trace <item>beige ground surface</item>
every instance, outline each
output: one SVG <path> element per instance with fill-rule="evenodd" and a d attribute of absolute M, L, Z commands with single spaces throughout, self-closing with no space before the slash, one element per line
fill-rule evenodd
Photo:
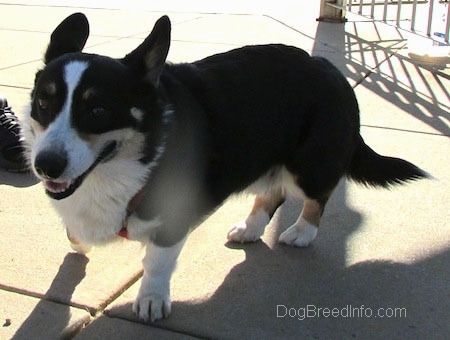
<path fill-rule="evenodd" d="M 251 204 L 251 196 L 233 197 L 193 233 L 182 253 L 172 281 L 173 314 L 167 319 L 153 324 L 141 324 L 131 312 L 131 305 L 138 288 L 142 251 L 139 244 L 121 242 L 92 251 L 87 258 L 72 253 L 59 218 L 51 208 L 42 188 L 32 177 L 0 172 L 0 339 L 48 339 L 75 336 L 80 339 L 175 338 L 191 337 L 229 339 L 244 338 L 428 338 L 445 339 L 450 332 L 450 285 L 449 274 L 450 246 L 449 201 L 450 183 L 449 70 L 432 70 L 410 61 L 406 47 L 407 34 L 392 27 L 351 16 L 346 24 L 317 23 L 318 1 L 280 1 L 253 6 L 242 1 L 230 1 L 219 4 L 209 1 L 184 2 L 180 1 L 108 1 L 107 5 L 82 1 L 73 6 L 61 1 L 3 1 L 0 5 L 0 92 L 6 95 L 19 116 L 27 101 L 34 77 L 52 30 L 67 14 L 83 11 L 90 20 L 92 30 L 86 51 L 121 57 L 144 39 L 159 16 L 167 13 L 173 21 L 173 41 L 169 59 L 174 62 L 190 61 L 247 44 L 279 42 L 294 45 L 328 58 L 341 69 L 355 89 L 361 106 L 362 133 L 368 144 L 380 153 L 406 158 L 431 173 L 435 178 L 388 191 L 372 190 L 342 181 L 327 207 L 318 237 L 309 249 L 293 249 L 276 243 L 279 234 L 295 220 L 302 203 L 290 199 L 280 208 L 261 241 L 246 245 L 226 244 L 226 231 L 230 224 L 246 216 Z M 326 308 L 339 310 L 339 316 L 325 315 Z"/>

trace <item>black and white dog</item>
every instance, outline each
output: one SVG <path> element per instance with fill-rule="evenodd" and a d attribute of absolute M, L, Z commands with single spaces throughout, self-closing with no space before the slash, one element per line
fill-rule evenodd
<path fill-rule="evenodd" d="M 428 176 L 425 172 L 405 160 L 380 156 L 365 144 L 359 133 L 359 109 L 353 90 L 340 72 L 324 58 L 310 56 L 302 49 L 281 45 L 247 46 L 192 63 L 180 64 L 165 63 L 170 43 L 170 22 L 167 16 L 160 17 L 151 33 L 141 45 L 121 60 L 81 52 L 89 35 L 88 21 L 83 14 L 76 13 L 64 20 L 54 31 L 44 59 L 45 67 L 37 73 L 30 108 L 23 132 L 28 144 L 27 153 L 32 167 L 66 226 L 69 237 L 80 252 L 87 251 L 87 245 L 105 243 L 121 236 L 146 244 L 143 281 L 133 309 L 144 320 L 156 320 L 167 316 L 170 311 L 169 281 L 177 258 L 190 230 L 200 223 L 202 218 L 223 202 L 229 195 L 247 189 L 256 194 L 254 206 L 247 218 L 231 227 L 228 236 L 229 241 L 250 242 L 259 239 L 274 213 L 288 195 L 304 198 L 304 207 L 297 221 L 279 236 L 279 242 L 304 248 L 315 238 L 326 202 L 343 175 L 366 185 L 385 187 Z"/>

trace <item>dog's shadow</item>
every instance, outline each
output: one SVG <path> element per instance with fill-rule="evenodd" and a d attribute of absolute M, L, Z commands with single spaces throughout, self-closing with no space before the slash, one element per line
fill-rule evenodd
<path fill-rule="evenodd" d="M 415 337 L 433 334 L 445 336 L 449 330 L 448 302 L 450 295 L 448 276 L 442 271 L 450 259 L 450 249 L 427 259 L 410 264 L 382 261 L 366 261 L 351 265 L 347 264 L 347 240 L 361 225 L 363 216 L 346 205 L 346 186 L 341 183 L 324 216 L 324 222 L 318 237 L 309 248 L 299 249 L 262 241 L 243 245 L 230 243 L 225 246 L 245 251 L 245 260 L 231 269 L 222 283 L 212 295 L 202 300 L 188 301 L 172 301 L 172 313 L 168 319 L 155 322 L 153 326 L 207 338 L 275 338 L 284 333 L 284 338 L 325 338 L 372 337 L 375 333 L 377 338 L 397 336 Z M 108 315 L 138 320 L 130 314 L 132 302 L 113 307 L 107 311 Z M 292 222 L 297 209 L 282 205 L 277 224 L 285 226 L 287 221 Z M 208 276 L 202 273 L 202 278 L 207 285 Z"/>
<path fill-rule="evenodd" d="M 36 296 L 41 299 L 35 306 L 30 314 L 13 336 L 13 339 L 50 338 L 58 335 L 58 339 L 71 339 L 89 320 L 89 316 L 87 313 L 85 318 L 81 318 L 71 323 L 71 315 L 70 304 L 73 293 L 78 285 L 84 278 L 86 274 L 86 267 L 89 260 L 87 257 L 74 253 L 69 253 L 65 257 L 51 285 L 44 296 Z"/>
<path fill-rule="evenodd" d="M 204 301 L 174 301 L 173 312 L 169 319 L 158 322 L 159 327 L 202 336 L 206 338 L 217 337 L 225 339 L 242 338 L 276 338 L 283 334 L 285 338 L 353 338 L 426 338 L 431 334 L 436 338 L 446 338 L 450 329 L 448 305 L 450 294 L 448 276 L 442 274 L 442 268 L 446 267 L 450 258 L 450 249 L 425 260 L 410 264 L 382 261 L 365 261 L 346 268 L 339 266 L 339 262 L 315 247 L 304 251 L 281 249 L 276 253 L 261 242 L 245 246 L 246 261 L 234 267 L 212 297 Z M 265 256 L 269 259 L 261 261 L 261 256 Z"/>
<path fill-rule="evenodd" d="M 211 297 L 203 301 L 173 301 L 173 314 L 168 319 L 156 323 L 159 327 L 202 336 L 206 338 L 217 337 L 225 339 L 244 338 L 276 338 L 283 334 L 285 338 L 347 338 L 351 337 L 364 338 L 390 338 L 397 336 L 401 338 L 425 338 L 431 334 L 438 338 L 446 338 L 450 329 L 448 303 L 450 296 L 449 276 L 441 269 L 447 267 L 450 259 L 450 249 L 424 260 L 411 264 L 383 261 L 364 261 L 347 267 L 335 249 L 325 249 L 314 244 L 308 249 L 295 249 L 281 246 L 274 251 L 261 241 L 254 244 L 233 246 L 245 251 L 246 259 L 231 270 L 221 285 Z"/>

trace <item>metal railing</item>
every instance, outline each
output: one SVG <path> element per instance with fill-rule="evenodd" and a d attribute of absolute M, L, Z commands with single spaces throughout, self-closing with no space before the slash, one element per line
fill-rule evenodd
<path fill-rule="evenodd" d="M 345 22 L 346 11 L 364 16 L 376 21 L 381 21 L 412 32 L 416 34 L 428 37 L 445 45 L 449 45 L 450 17 L 450 0 L 345 0 L 321 0 L 321 8 L 319 20 L 338 22 Z"/>

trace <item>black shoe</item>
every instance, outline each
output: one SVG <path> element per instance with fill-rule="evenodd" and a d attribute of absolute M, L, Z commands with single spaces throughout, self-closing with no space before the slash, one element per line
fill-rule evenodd
<path fill-rule="evenodd" d="M 15 172 L 24 172 L 28 170 L 25 159 L 23 155 L 23 148 L 20 135 L 20 126 L 17 118 L 8 105 L 6 98 L 0 96 L 0 169 Z"/>

